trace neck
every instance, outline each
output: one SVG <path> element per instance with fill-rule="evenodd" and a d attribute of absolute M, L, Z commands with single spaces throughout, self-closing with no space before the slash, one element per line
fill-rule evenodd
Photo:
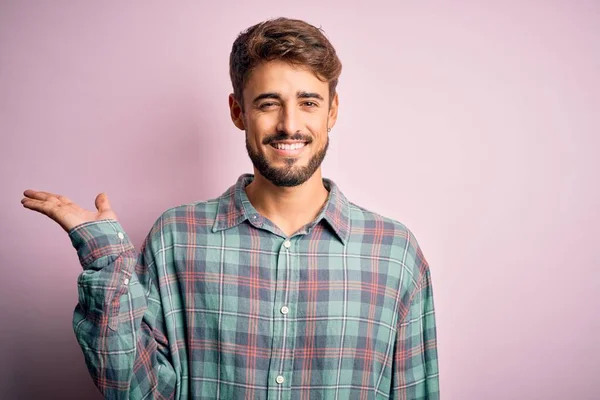
<path fill-rule="evenodd" d="M 267 218 L 282 230 L 288 237 L 292 235 L 305 225 L 313 221 L 319 213 L 327 200 L 328 192 L 322 181 L 321 169 L 319 168 L 307 181 L 300 185 L 293 187 L 278 187 L 254 170 L 255 178 L 245 189 L 249 200 L 256 210 L 263 216 Z"/>

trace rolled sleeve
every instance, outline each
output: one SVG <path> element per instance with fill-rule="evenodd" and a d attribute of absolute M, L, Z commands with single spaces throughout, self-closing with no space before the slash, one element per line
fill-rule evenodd
<path fill-rule="evenodd" d="M 81 264 L 84 270 L 92 268 L 97 269 L 101 268 L 111 263 L 111 261 L 123 252 L 134 250 L 134 246 L 118 221 L 114 220 L 100 220 L 81 224 L 73 228 L 69 232 L 69 237 L 73 246 L 76 250 Z"/>
<path fill-rule="evenodd" d="M 136 254 L 134 246 L 118 221 L 114 220 L 102 220 L 82 224 L 73 228 L 69 233 L 72 244 L 75 248 L 84 271 L 78 279 L 79 304 L 85 311 L 86 319 L 99 319 L 112 330 L 117 330 L 121 296 L 128 292 L 128 288 L 135 265 Z"/>

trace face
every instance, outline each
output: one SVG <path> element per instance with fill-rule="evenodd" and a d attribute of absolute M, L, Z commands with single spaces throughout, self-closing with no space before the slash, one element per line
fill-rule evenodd
<path fill-rule="evenodd" d="M 244 112 L 231 94 L 229 100 L 232 119 L 235 125 L 246 132 L 246 146 L 256 171 L 277 186 L 297 186 L 307 181 L 320 167 L 328 148 L 328 129 L 334 125 L 337 117 L 338 98 L 336 93 L 330 108 L 328 83 L 320 80 L 308 69 L 279 61 L 271 61 L 257 66 L 252 72 L 243 92 L 244 104 Z"/>

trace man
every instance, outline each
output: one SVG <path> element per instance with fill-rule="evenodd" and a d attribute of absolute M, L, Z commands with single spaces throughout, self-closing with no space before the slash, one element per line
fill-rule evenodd
<path fill-rule="evenodd" d="M 328 133 L 336 123 L 339 100 L 335 89 L 342 67 L 333 47 L 320 30 L 302 21 L 281 18 L 257 24 L 238 36 L 231 51 L 230 72 L 234 92 L 228 97 L 233 124 L 245 132 L 247 150 L 254 166 L 254 175 L 244 175 L 218 199 L 170 208 L 155 222 L 138 255 L 117 220 L 105 193 L 96 197 L 96 211 L 83 210 L 64 196 L 27 190 L 22 204 L 55 220 L 68 232 L 85 271 L 79 276 L 79 302 L 74 313 L 74 329 L 93 380 L 107 398 L 339 399 L 362 398 L 438 399 L 439 395 L 435 321 L 429 268 L 412 233 L 403 225 L 351 204 L 331 180 L 323 179 L 320 167 L 328 146 Z"/>

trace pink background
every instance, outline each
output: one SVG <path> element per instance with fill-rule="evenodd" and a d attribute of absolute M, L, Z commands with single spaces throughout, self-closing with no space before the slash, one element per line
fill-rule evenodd
<path fill-rule="evenodd" d="M 0 4 L 0 180 L 0 267 L 0 397 L 8 399 L 51 398 L 69 399 L 98 398 L 70 325 L 77 297 L 76 278 L 81 269 L 66 234 L 51 220 L 20 207 L 21 192 L 28 188 L 63 193 L 90 209 L 97 192 L 106 191 L 124 226 L 138 247 L 155 219 L 170 206 L 218 196 L 251 166 L 244 148 L 243 135 L 229 120 L 227 105 L 229 91 L 228 54 L 238 31 L 267 18 L 287 15 L 323 26 L 345 64 L 339 87 L 341 107 L 324 170 L 355 203 L 406 223 L 416 235 L 432 267 L 437 314 L 442 395 L 444 399 L 591 399 L 600 397 L 599 283 L 600 279 L 600 161 L 600 4 L 596 1 L 482 2 L 320 2 L 145 2 L 15 1 Z"/>

